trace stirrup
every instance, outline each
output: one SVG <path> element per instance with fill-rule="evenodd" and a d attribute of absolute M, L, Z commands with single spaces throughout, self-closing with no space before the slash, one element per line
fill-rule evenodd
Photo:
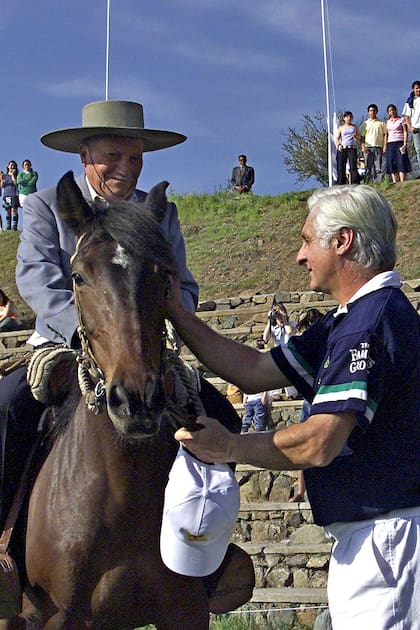
<path fill-rule="evenodd" d="M 10 555 L 6 552 L 0 552 L 0 619 L 6 619 L 11 618 L 19 614 L 22 609 L 22 595 L 18 570 L 16 563 Z"/>

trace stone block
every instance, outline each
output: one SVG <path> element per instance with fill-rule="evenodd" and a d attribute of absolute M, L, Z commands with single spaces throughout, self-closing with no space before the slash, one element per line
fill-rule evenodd
<path fill-rule="evenodd" d="M 295 568 L 295 569 L 299 568 L 306 567 L 306 566 L 308 559 L 308 555 L 303 553 L 297 553 L 299 554 L 294 554 L 286 557 L 285 559 L 287 566 Z"/>
<path fill-rule="evenodd" d="M 308 524 L 303 525 L 292 533 L 291 538 L 294 544 L 311 544 L 324 543 L 329 541 L 322 527 L 316 525 Z"/>
<path fill-rule="evenodd" d="M 289 570 L 285 567 L 272 567 L 266 571 L 265 576 L 265 580 L 267 587 L 281 588 L 287 586 L 291 583 L 291 574 Z"/>
<path fill-rule="evenodd" d="M 287 532 L 287 528 L 284 522 L 280 519 L 271 519 L 273 520 L 259 521 L 255 521 L 252 526 L 251 537 L 251 542 L 258 542 L 270 540 L 272 542 L 280 542 L 285 536 Z"/>
<path fill-rule="evenodd" d="M 222 329 L 232 329 L 236 327 L 239 322 L 239 318 L 236 316 L 231 315 L 233 316 L 225 316 L 221 318 L 221 322 L 220 327 Z"/>
<path fill-rule="evenodd" d="M 317 292 L 307 291 L 309 292 L 302 293 L 301 296 L 300 300 L 301 304 L 307 304 L 320 301 L 319 300 L 319 296 Z"/>
<path fill-rule="evenodd" d="M 244 484 L 240 486 L 240 492 L 241 502 L 252 502 L 260 500 L 262 498 L 260 486 L 258 478 L 256 475 L 252 475 Z"/>
<path fill-rule="evenodd" d="M 295 620 L 295 614 L 293 610 L 285 610 L 279 610 L 271 611 L 267 613 L 267 621 L 269 624 L 269 630 L 284 630 L 287 628 L 293 628 Z M 261 626 L 256 626 L 259 628 Z"/>
<path fill-rule="evenodd" d="M 308 561 L 307 566 L 307 568 L 314 569 L 323 569 L 328 566 L 329 562 L 329 556 L 328 556 L 321 554 L 319 555 L 311 556 Z"/>
<path fill-rule="evenodd" d="M 296 588 L 308 588 L 312 586 L 310 578 L 309 573 L 306 569 L 300 568 L 293 572 L 293 586 Z"/>
<path fill-rule="evenodd" d="M 268 296 L 266 295 L 255 295 L 253 299 L 253 303 L 256 305 L 266 304 L 268 300 Z"/>
<path fill-rule="evenodd" d="M 277 303 L 281 302 L 286 304 L 286 306 L 291 300 L 291 295 L 289 291 L 276 291 L 276 292 L 274 296 L 275 300 Z"/>
<path fill-rule="evenodd" d="M 287 502 L 290 496 L 290 492 L 292 483 L 290 478 L 283 475 L 279 475 L 273 482 L 272 487 L 270 494 L 269 501 L 283 502 Z"/>
<path fill-rule="evenodd" d="M 212 300 L 207 300 L 209 301 L 201 302 L 197 307 L 197 312 L 199 312 L 212 311 L 216 309 L 216 302 Z"/>

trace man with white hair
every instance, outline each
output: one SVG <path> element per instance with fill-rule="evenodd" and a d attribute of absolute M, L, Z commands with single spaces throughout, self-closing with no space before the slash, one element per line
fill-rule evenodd
<path fill-rule="evenodd" d="M 397 225 L 392 209 L 384 197 L 369 186 L 336 187 L 316 192 L 308 201 L 309 213 L 302 230 L 302 243 L 296 262 L 308 269 L 311 289 L 332 295 L 339 303 L 338 308 L 326 314 L 300 336 L 292 336 L 287 345 L 262 352 L 222 337 L 183 307 L 176 281 L 167 306 L 168 315 L 190 348 L 208 368 L 248 393 L 281 387 L 293 383 L 305 399 L 311 401 L 311 415 L 305 422 L 273 432 L 236 435 L 227 432 L 215 419 L 198 417 L 203 429 L 193 433 L 181 428 L 175 437 L 203 461 L 247 463 L 273 469 L 303 470 L 315 522 L 323 526 L 334 541 L 330 564 L 328 591 L 333 627 L 340 630 L 359 628 L 420 628 L 420 317 L 401 290 L 400 274 L 395 270 Z"/>

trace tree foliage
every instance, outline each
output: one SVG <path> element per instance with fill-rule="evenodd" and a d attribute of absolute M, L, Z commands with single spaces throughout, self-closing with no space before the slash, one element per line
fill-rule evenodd
<path fill-rule="evenodd" d="M 321 112 L 317 111 L 315 115 L 305 114 L 302 115 L 302 128 L 300 132 L 295 128 L 289 127 L 287 132 L 283 132 L 287 139 L 283 145 L 283 149 L 287 155 L 284 159 L 287 171 L 297 175 L 297 182 L 304 182 L 312 178 L 324 186 L 328 186 L 328 134 L 326 122 L 326 118 Z"/>

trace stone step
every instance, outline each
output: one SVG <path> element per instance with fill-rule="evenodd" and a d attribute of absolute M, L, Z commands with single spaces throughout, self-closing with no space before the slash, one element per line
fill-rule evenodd
<path fill-rule="evenodd" d="M 268 587 L 266 588 L 254 588 L 253 595 L 250 601 L 253 603 L 273 603 L 308 604 L 328 604 L 327 588 L 309 587 L 304 588 L 292 587 L 276 588 Z"/>
<path fill-rule="evenodd" d="M 0 332 L 0 357 L 5 356 L 12 354 L 18 354 L 26 351 L 31 348 L 27 346 L 22 346 L 29 338 L 33 332 L 33 330 L 18 330 L 20 331 Z"/>
<path fill-rule="evenodd" d="M 272 302 L 271 301 L 263 301 L 259 304 L 255 304 L 251 305 L 243 304 L 229 308 L 217 308 L 217 301 L 215 310 L 198 310 L 196 314 L 200 318 L 205 320 L 220 317 L 232 316 L 236 315 L 242 319 L 254 315 L 262 313 L 266 315 Z M 284 301 L 289 312 L 296 311 L 303 312 L 310 308 L 316 308 L 322 311 L 329 310 L 337 306 L 337 301 L 329 299 L 317 300 L 311 301 L 310 299 L 306 301 Z M 419 299 L 419 293 L 411 287 L 410 283 L 417 287 L 419 280 L 414 280 L 405 282 L 410 288 L 404 290 L 406 297 L 414 304 L 418 303 Z M 271 298 L 273 294 L 266 294 Z M 233 298 L 226 298 L 228 300 Z"/>
<path fill-rule="evenodd" d="M 261 304 L 252 306 L 241 305 L 235 308 L 223 309 L 222 308 L 209 311 L 197 311 L 197 316 L 202 319 L 208 319 L 216 317 L 221 317 L 235 315 L 239 316 L 242 318 L 262 313 L 266 315 L 271 306 L 265 302 Z M 323 300 L 319 301 L 316 301 L 304 303 L 296 302 L 290 302 L 286 303 L 288 310 L 293 311 L 297 310 L 304 311 L 309 308 L 328 309 L 334 308 L 337 304 L 337 301 L 333 300 Z"/>
<path fill-rule="evenodd" d="M 304 554 L 314 555 L 317 554 L 330 554 L 332 546 L 332 542 L 318 543 L 297 543 L 295 544 L 288 541 L 276 542 L 269 541 L 247 542 L 237 542 L 235 543 L 252 556 L 262 553 L 266 555 L 271 554 L 291 555 Z"/>
<path fill-rule="evenodd" d="M 241 502 L 240 506 L 239 513 L 248 512 L 273 512 L 296 511 L 310 511 L 311 509 L 310 503 L 306 501 L 302 502 L 286 502 L 264 501 L 258 502 Z"/>

